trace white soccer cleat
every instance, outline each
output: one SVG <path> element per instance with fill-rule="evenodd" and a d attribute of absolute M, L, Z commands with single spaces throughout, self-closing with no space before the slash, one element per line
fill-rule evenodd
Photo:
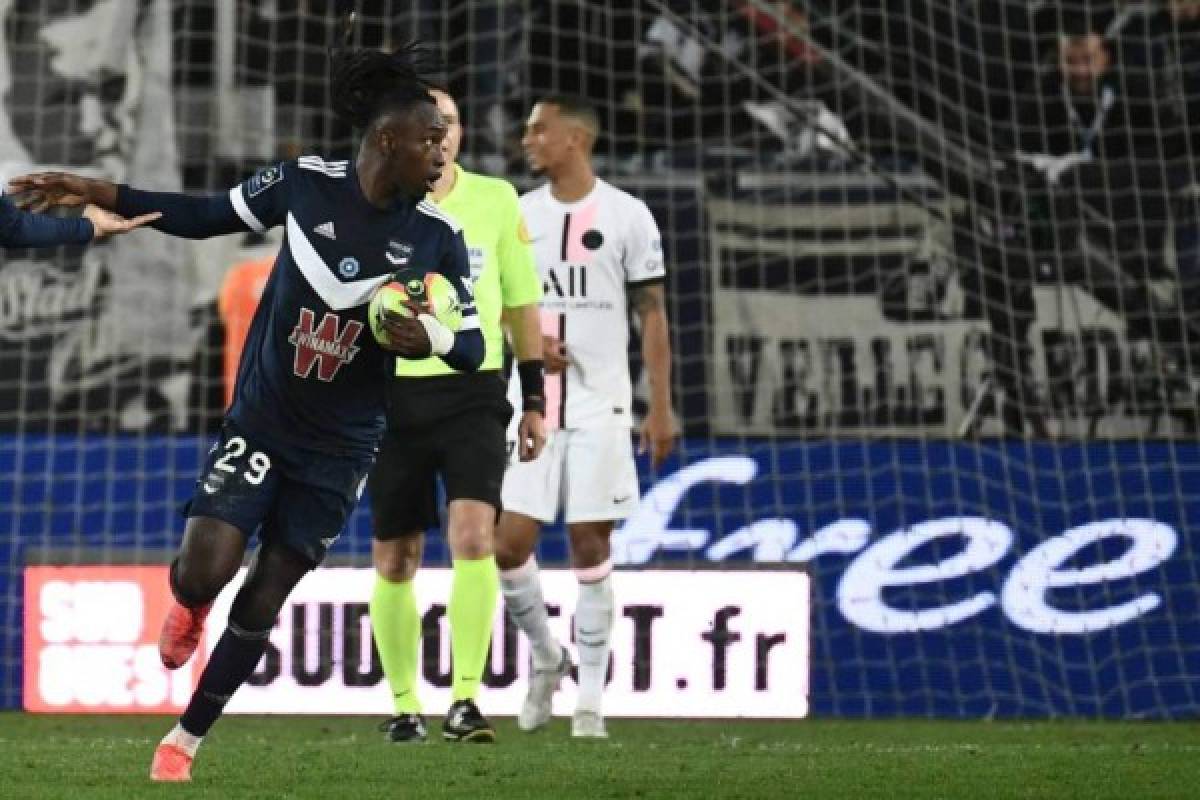
<path fill-rule="evenodd" d="M 527 732 L 533 732 L 545 726 L 550 720 L 552 713 L 552 700 L 554 692 L 559 688 L 562 678 L 569 673 L 571 666 L 569 652 L 562 646 L 560 660 L 556 666 L 546 669 L 535 669 L 531 677 L 528 691 L 517 719 L 518 729 Z"/>
<path fill-rule="evenodd" d="M 609 738 L 603 717 L 598 712 L 581 710 L 574 713 L 572 720 L 572 738 Z"/>

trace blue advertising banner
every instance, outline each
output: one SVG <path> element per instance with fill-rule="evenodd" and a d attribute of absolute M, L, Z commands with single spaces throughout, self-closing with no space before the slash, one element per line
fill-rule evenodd
<path fill-rule="evenodd" d="M 1200 615 L 1197 566 L 1191 542 L 1200 513 L 1200 447 L 1153 443 L 1042 444 L 1021 442 L 799 441 L 734 445 L 689 442 L 685 466 L 649 488 L 637 515 L 614 537 L 614 554 L 626 564 L 679 560 L 806 564 L 814 579 L 811 703 L 812 714 L 863 716 L 922 715 L 967 717 L 1083 715 L 1138 717 L 1189 717 L 1200 709 Z"/>
<path fill-rule="evenodd" d="M 1184 717 L 1200 711 L 1200 588 L 1190 537 L 1200 517 L 1200 445 L 1120 442 L 1061 444 L 994 441 L 972 442 L 763 440 L 748 442 L 691 439 L 658 475 L 643 467 L 643 503 L 613 537 L 614 559 L 626 568 L 648 565 L 808 569 L 813 578 L 811 712 L 816 715 L 1055 716 Z M 0 651 L 0 697 L 9 708 L 19 703 L 21 636 L 21 568 L 45 549 L 82 561 L 164 560 L 177 545 L 183 526 L 176 509 L 188 497 L 207 442 L 191 438 L 32 437 L 0 438 Z M 332 552 L 334 559 L 365 560 L 371 537 L 363 503 Z M 544 563 L 561 563 L 566 551 L 561 527 L 545 535 L 539 555 Z M 429 564 L 446 563 L 440 537 L 430 538 Z"/>

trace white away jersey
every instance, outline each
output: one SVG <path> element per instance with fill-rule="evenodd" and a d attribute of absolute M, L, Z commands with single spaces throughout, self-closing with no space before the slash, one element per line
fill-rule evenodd
<path fill-rule="evenodd" d="M 632 391 L 628 358 L 629 323 L 626 287 L 661 281 L 665 273 L 660 231 L 651 213 L 642 201 L 600 179 L 584 199 L 568 204 L 555 200 L 547 183 L 519 198 L 544 290 L 541 306 L 544 330 L 564 340 L 571 363 L 564 376 L 547 376 L 547 425 L 570 428 L 631 424 Z"/>

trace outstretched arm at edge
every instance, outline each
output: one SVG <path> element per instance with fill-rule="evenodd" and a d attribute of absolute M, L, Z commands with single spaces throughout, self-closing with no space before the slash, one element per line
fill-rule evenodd
<path fill-rule="evenodd" d="M 125 185 L 116 186 L 116 196 L 113 209 L 122 216 L 129 217 L 157 211 L 162 212 L 162 217 L 149 226 L 169 235 L 192 239 L 201 239 L 223 234 L 248 231 L 249 227 L 236 212 L 228 194 L 199 196 L 168 192 L 155 192 L 136 189 Z"/>
<path fill-rule="evenodd" d="M 231 197 L 227 195 L 195 196 L 171 192 L 152 192 L 62 172 L 48 172 L 29 175 L 14 179 L 9 184 L 14 191 L 27 193 L 25 205 L 35 212 L 56 205 L 72 206 L 90 203 L 102 209 L 113 211 L 125 217 L 133 217 L 160 211 L 162 216 L 153 222 L 152 227 L 170 235 L 195 239 L 249 230 L 248 226 L 236 212 Z"/>
<path fill-rule="evenodd" d="M 85 244 L 92 240 L 95 232 L 91 221 L 84 218 L 61 218 L 22 211 L 16 207 L 8 197 L 0 197 L 0 247 L 49 247 L 74 244 Z"/>

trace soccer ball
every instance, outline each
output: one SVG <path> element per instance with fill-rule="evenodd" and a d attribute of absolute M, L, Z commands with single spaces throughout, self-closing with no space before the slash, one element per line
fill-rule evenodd
<path fill-rule="evenodd" d="M 377 341 L 384 345 L 388 344 L 387 334 L 382 325 L 383 315 L 389 313 L 411 318 L 417 313 L 430 313 L 452 332 L 458 332 L 462 323 L 462 311 L 456 289 L 446 277 L 436 272 L 423 273 L 414 269 L 404 269 L 393 274 L 390 279 L 378 288 L 369 303 L 368 318 L 372 333 Z"/>

